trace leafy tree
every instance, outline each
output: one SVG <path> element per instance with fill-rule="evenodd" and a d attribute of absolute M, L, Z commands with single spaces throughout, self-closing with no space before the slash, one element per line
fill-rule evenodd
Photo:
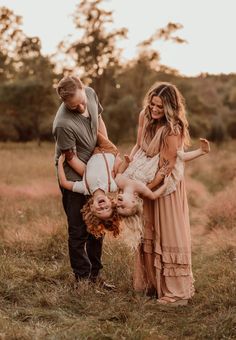
<path fill-rule="evenodd" d="M 236 85 L 233 86 L 233 87 L 229 89 L 229 90 L 225 95 L 224 100 L 224 104 L 230 108 L 230 109 L 235 110 L 236 110 Z"/>
<path fill-rule="evenodd" d="M 14 139 L 21 141 L 28 141 L 34 139 L 38 140 L 40 145 L 41 136 L 45 135 L 46 131 L 42 131 L 42 126 L 45 125 L 45 120 L 50 116 L 52 121 L 53 107 L 55 110 L 55 98 L 44 84 L 39 82 L 37 79 L 27 79 L 25 80 L 18 80 L 7 84 L 3 87 L 1 87 L 1 108 L 5 107 L 4 116 L 8 118 L 15 132 L 14 135 Z M 4 136 L 3 140 L 6 140 L 8 136 Z"/>
<path fill-rule="evenodd" d="M 207 137 L 208 137 L 208 139 L 212 141 L 217 143 L 218 144 L 222 143 L 226 138 L 227 136 L 225 125 L 224 125 L 221 117 L 217 117 L 213 122 L 211 128 L 211 129 Z"/>
<path fill-rule="evenodd" d="M 236 117 L 235 118 L 230 120 L 227 125 L 227 131 L 230 137 L 234 139 L 236 139 Z M 234 115 L 236 116 L 236 114 Z"/>
<path fill-rule="evenodd" d="M 158 80 L 167 81 L 178 75 L 177 71 L 161 64 L 159 51 L 154 48 L 153 45 L 157 40 L 169 40 L 178 43 L 183 43 L 187 41 L 177 36 L 173 37 L 173 33 L 183 27 L 179 24 L 175 23 L 169 23 L 166 27 L 158 29 L 151 37 L 138 44 L 138 56 L 127 64 L 125 68 L 120 72 L 120 76 L 118 78 L 118 82 L 120 86 L 120 94 L 125 96 L 128 92 L 133 95 L 140 110 L 141 109 L 144 95 L 151 85 Z"/>
<path fill-rule="evenodd" d="M 138 59 L 144 59 L 144 58 L 149 61 L 151 68 L 152 68 L 159 71 L 159 70 L 163 71 L 163 65 L 160 64 L 160 53 L 152 46 L 155 42 L 160 40 L 169 41 L 180 44 L 186 43 L 188 42 L 184 39 L 178 36 L 173 36 L 173 33 L 177 31 L 183 27 L 182 25 L 178 23 L 173 23 L 171 22 L 167 24 L 167 26 L 156 30 L 149 38 L 145 40 L 138 44 L 139 50 L 139 54 Z M 170 69 L 169 67 L 165 66 L 165 71 L 173 73 L 178 74 L 177 70 Z"/>
<path fill-rule="evenodd" d="M 135 140 L 136 136 L 136 130 L 138 118 L 138 110 L 136 102 L 134 97 L 130 95 L 125 95 L 127 96 L 122 97 L 119 101 L 114 104 L 110 105 L 106 107 L 104 116 L 107 127 L 109 132 L 109 136 L 115 144 L 116 143 L 122 141 L 131 141 Z"/>
<path fill-rule="evenodd" d="M 6 140 L 10 139 L 24 141 L 36 139 L 40 142 L 42 135 L 49 135 L 48 132 L 51 127 L 47 122 L 52 119 L 52 115 L 56 108 L 57 101 L 53 85 L 54 74 L 52 65 L 49 59 L 41 54 L 41 43 L 39 37 L 28 37 L 20 30 L 21 18 L 5 7 L 0 7 L 0 16 L 1 20 L 0 29 L 1 34 L 0 39 L 0 45 L 1 49 L 0 56 L 0 78 L 2 81 L 0 85 L 0 107 L 1 113 L 0 126 L 0 140 Z"/>
<path fill-rule="evenodd" d="M 76 9 L 74 16 L 74 22 L 77 29 L 79 37 L 76 41 L 72 43 L 65 41 L 60 44 L 60 50 L 70 54 L 78 66 L 81 76 L 85 83 L 90 84 L 95 90 L 98 93 L 101 100 L 105 97 L 106 84 L 115 85 L 114 78 L 116 69 L 119 65 L 119 60 L 120 52 L 115 45 L 117 40 L 126 37 L 127 30 L 125 28 L 113 30 L 108 30 L 108 26 L 113 22 L 112 16 L 112 12 L 106 10 L 101 7 L 103 0 L 91 0 L 93 1 L 82 0 Z"/>
<path fill-rule="evenodd" d="M 0 7 L 0 80 L 3 81 L 12 78 L 14 75 L 14 63 L 16 60 L 16 52 L 15 52 L 17 48 L 24 38 L 25 34 L 21 31 L 20 27 L 22 23 L 22 19 L 21 16 L 15 15 L 13 11 L 5 7 Z"/>

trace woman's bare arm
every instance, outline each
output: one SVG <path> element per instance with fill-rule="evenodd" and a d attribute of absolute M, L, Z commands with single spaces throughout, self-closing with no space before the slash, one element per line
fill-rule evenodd
<path fill-rule="evenodd" d="M 151 182 L 147 184 L 147 186 L 149 189 L 153 189 L 154 188 L 162 182 L 165 177 L 169 172 L 168 163 L 168 161 L 166 161 L 160 169 L 159 169 L 154 178 Z"/>
<path fill-rule="evenodd" d="M 181 142 L 181 138 L 180 134 L 176 135 L 172 135 L 174 134 L 167 136 L 166 140 L 166 144 L 164 148 L 163 146 L 160 152 L 160 164 L 159 162 L 160 169 L 165 163 L 168 164 L 168 170 L 167 175 L 171 173 L 175 165 L 177 156 L 177 152 L 180 146 Z"/>
<path fill-rule="evenodd" d="M 144 121 L 144 110 L 140 112 L 138 125 L 137 140 L 135 145 L 131 151 L 129 156 L 130 158 L 131 159 L 132 159 L 136 152 L 137 152 L 141 145 L 141 141 L 143 129 Z"/>
<path fill-rule="evenodd" d="M 161 149 L 160 153 L 160 157 L 159 166 L 160 168 L 152 182 L 151 182 L 146 186 L 151 189 L 155 188 L 158 185 L 162 182 L 165 176 L 170 174 L 174 168 L 177 156 L 177 152 L 181 143 L 181 136 L 179 135 L 168 135 L 166 139 L 166 146 Z"/>
<path fill-rule="evenodd" d="M 102 118 L 101 115 L 100 115 L 98 119 L 98 130 L 102 135 L 108 139 L 107 129 L 105 123 Z"/>
<path fill-rule="evenodd" d="M 128 155 L 124 155 L 124 159 L 123 160 L 119 157 L 120 158 L 116 161 L 115 162 L 114 168 L 115 170 L 115 174 L 120 173 L 118 174 L 122 174 L 127 168 L 129 166 L 130 160 Z"/>

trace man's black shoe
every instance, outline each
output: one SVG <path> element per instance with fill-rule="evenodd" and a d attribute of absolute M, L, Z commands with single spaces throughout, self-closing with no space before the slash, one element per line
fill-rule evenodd
<path fill-rule="evenodd" d="M 76 274 L 75 275 L 75 281 L 78 282 L 85 282 L 89 280 L 90 278 L 87 276 L 81 277 Z"/>

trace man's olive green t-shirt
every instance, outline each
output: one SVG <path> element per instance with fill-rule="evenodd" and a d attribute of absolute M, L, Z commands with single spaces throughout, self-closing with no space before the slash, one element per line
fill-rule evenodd
<path fill-rule="evenodd" d="M 85 117 L 78 112 L 71 111 L 62 103 L 57 112 L 53 124 L 53 134 L 56 142 L 55 151 L 55 162 L 57 166 L 59 156 L 63 150 L 73 149 L 77 154 L 78 158 L 85 163 L 87 163 L 95 147 L 97 140 L 98 122 L 98 118 L 103 109 L 94 90 L 86 86 L 85 91 L 87 98 L 87 108 L 89 113 L 89 117 Z M 81 176 L 77 173 L 65 162 L 64 168 L 67 179 L 72 181 L 81 180 Z"/>

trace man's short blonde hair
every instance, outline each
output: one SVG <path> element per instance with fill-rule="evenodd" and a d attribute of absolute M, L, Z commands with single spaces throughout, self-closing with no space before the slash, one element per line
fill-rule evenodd
<path fill-rule="evenodd" d="M 67 77 L 63 77 L 59 82 L 56 89 L 58 96 L 64 101 L 66 101 L 68 98 L 73 97 L 78 89 L 82 90 L 84 87 L 83 83 L 82 82 L 78 77 L 72 76 L 65 76 Z"/>

